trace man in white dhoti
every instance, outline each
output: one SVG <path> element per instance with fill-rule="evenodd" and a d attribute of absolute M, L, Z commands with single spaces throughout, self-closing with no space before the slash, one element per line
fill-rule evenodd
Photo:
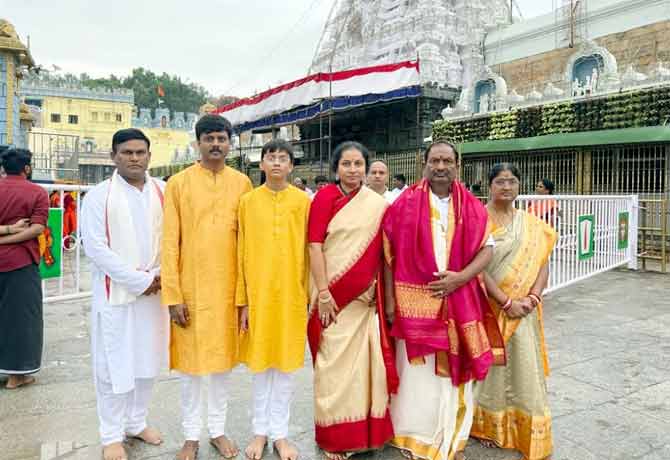
<path fill-rule="evenodd" d="M 125 436 L 134 437 L 153 445 L 161 444 L 161 434 L 155 429 L 147 427 L 146 420 L 153 382 L 162 367 L 167 365 L 169 318 L 167 310 L 162 308 L 157 293 L 160 289 L 160 244 L 162 231 L 164 182 L 149 177 L 147 170 L 150 159 L 150 140 L 138 129 L 123 129 L 113 136 L 111 157 L 117 168 L 111 178 L 99 184 L 88 193 L 84 201 L 81 228 L 85 253 L 92 261 L 92 285 L 93 295 L 91 321 L 92 360 L 101 438 L 104 460 L 127 460 L 127 455 L 122 443 Z"/>

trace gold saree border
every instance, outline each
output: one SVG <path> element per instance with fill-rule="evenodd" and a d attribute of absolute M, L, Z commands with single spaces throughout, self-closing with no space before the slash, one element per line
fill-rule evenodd
<path fill-rule="evenodd" d="M 415 458 L 416 457 L 428 460 L 442 460 L 442 456 L 440 450 L 441 446 L 436 447 L 417 440 L 409 436 L 396 436 L 390 441 L 390 445 L 402 450 L 409 450 Z"/>
<path fill-rule="evenodd" d="M 503 411 L 495 412 L 485 410 L 480 406 L 476 406 L 471 433 L 472 437 L 490 440 L 494 442 L 501 448 L 518 450 L 523 454 L 525 460 L 543 460 L 551 455 L 553 446 L 551 426 L 553 422 L 547 408 L 544 415 L 531 415 L 520 409 L 513 407 L 509 407 Z"/>

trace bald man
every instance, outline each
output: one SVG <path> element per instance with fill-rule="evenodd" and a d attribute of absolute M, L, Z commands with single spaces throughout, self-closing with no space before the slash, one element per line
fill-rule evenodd
<path fill-rule="evenodd" d="M 384 197 L 389 204 L 393 202 L 396 196 L 395 194 L 388 190 L 387 186 L 388 172 L 388 168 L 385 162 L 381 160 L 376 160 L 371 163 L 369 172 L 367 178 L 367 185 L 373 190 Z"/>

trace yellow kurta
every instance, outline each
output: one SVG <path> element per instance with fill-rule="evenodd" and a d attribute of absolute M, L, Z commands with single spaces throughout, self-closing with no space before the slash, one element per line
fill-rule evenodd
<path fill-rule="evenodd" d="M 237 249 L 238 207 L 241 196 L 253 188 L 248 177 L 229 167 L 217 173 L 205 169 L 198 163 L 173 176 L 166 187 L 164 206 L 164 225 L 161 262 L 162 304 L 167 305 L 185 303 L 189 309 L 190 323 L 186 329 L 171 324 L 170 353 L 170 368 L 192 375 L 202 375 L 227 371 L 238 363 L 238 320 L 234 297 L 237 278 Z"/>
<path fill-rule="evenodd" d="M 236 305 L 249 305 L 249 331 L 241 337 L 240 360 L 246 363 L 252 372 L 261 372 L 271 368 L 284 372 L 291 372 L 303 366 L 306 336 L 308 293 L 307 221 L 311 201 L 304 192 L 292 186 L 280 192 L 274 192 L 264 185 L 241 198 L 239 209 L 238 260 L 239 265 L 236 298 Z"/>

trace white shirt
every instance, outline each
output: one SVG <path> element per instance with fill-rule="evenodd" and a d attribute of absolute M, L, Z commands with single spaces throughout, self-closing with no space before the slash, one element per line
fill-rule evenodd
<path fill-rule="evenodd" d="M 105 284 L 106 275 L 123 285 L 132 293 L 140 295 L 149 287 L 159 270 L 147 273 L 129 266 L 107 246 L 105 219 L 107 194 L 110 186 L 110 180 L 106 180 L 89 191 L 83 201 L 81 226 L 83 246 L 87 257 L 91 260 L 92 282 L 91 343 L 93 350 L 92 356 L 102 355 L 106 357 L 111 376 L 114 393 L 121 394 L 133 390 L 135 378 L 154 378 L 167 363 L 169 332 L 169 318 L 167 309 L 160 307 L 160 295 L 142 296 L 128 305 L 108 305 Z M 150 196 L 152 184 L 146 184 L 141 191 L 120 178 L 129 206 L 135 228 L 135 234 L 141 249 L 141 262 L 148 265 L 151 259 L 150 248 L 152 239 L 150 233 Z M 104 347 L 105 354 L 96 353 L 97 347 Z M 157 180 L 159 187 L 164 191 L 165 183 Z"/>
<path fill-rule="evenodd" d="M 431 191 L 431 202 L 439 212 L 440 216 L 440 222 L 443 227 L 443 230 L 446 235 L 448 228 L 448 220 L 449 208 L 450 196 L 443 198 L 439 197 Z M 491 234 L 489 236 L 484 246 L 495 246 L 495 242 Z"/>
<path fill-rule="evenodd" d="M 398 195 L 397 196 L 394 192 L 387 189 L 386 189 L 382 195 L 386 201 L 390 204 L 391 204 L 397 199 Z"/>

